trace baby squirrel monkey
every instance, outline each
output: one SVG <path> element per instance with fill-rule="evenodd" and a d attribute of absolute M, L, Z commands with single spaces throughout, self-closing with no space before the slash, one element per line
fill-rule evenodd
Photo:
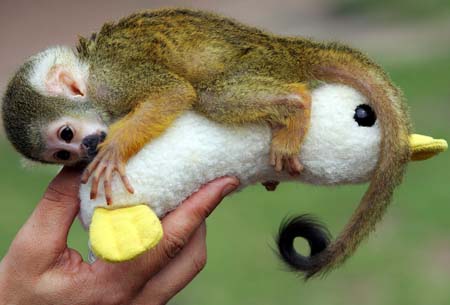
<path fill-rule="evenodd" d="M 210 13 L 181 9 L 167 9 L 136 13 L 115 23 L 108 23 L 88 39 L 80 38 L 76 53 L 65 47 L 51 48 L 33 57 L 22 66 L 10 82 L 3 102 L 3 119 L 7 135 L 17 150 L 30 159 L 46 163 L 58 163 L 66 165 L 88 164 L 81 181 L 93 179 L 91 197 L 96 198 L 99 182 L 102 177 L 108 205 L 112 200 L 111 180 L 114 172 L 118 172 L 127 190 L 132 193 L 133 189 L 125 174 L 125 163 L 146 144 L 164 132 L 178 116 L 187 110 L 193 109 L 218 122 L 227 124 L 268 123 L 272 131 L 270 162 L 277 171 L 285 170 L 294 175 L 301 173 L 302 166 L 297 158 L 310 121 L 311 99 L 308 84 L 317 80 L 343 83 L 352 86 L 369 96 L 367 85 L 379 76 L 381 70 L 361 53 L 341 45 L 319 43 L 304 39 L 276 36 Z M 267 189 L 276 187 L 276 182 L 267 182 Z"/>

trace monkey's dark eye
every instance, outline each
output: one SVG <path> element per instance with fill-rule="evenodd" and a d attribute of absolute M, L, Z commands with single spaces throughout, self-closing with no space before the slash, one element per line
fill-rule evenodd
<path fill-rule="evenodd" d="M 70 159 L 70 152 L 66 150 L 62 150 L 60 151 L 59 151 L 54 155 L 56 159 L 62 160 L 65 161 Z"/>
<path fill-rule="evenodd" d="M 366 104 L 363 104 L 356 107 L 354 117 L 355 121 L 357 122 L 359 126 L 369 127 L 374 125 L 376 121 L 376 115 L 375 113 L 370 106 Z"/>
<path fill-rule="evenodd" d="M 74 135 L 72 129 L 68 126 L 67 126 L 63 128 L 60 133 L 60 138 L 66 142 L 68 143 L 72 140 Z"/>

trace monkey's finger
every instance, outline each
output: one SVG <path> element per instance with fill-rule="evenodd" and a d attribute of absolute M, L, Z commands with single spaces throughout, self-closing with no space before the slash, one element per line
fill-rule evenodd
<path fill-rule="evenodd" d="M 206 226 L 204 222 L 196 231 L 180 254 L 155 276 L 145 285 L 141 292 L 132 304 L 146 304 L 147 300 L 152 300 L 159 304 L 164 304 L 169 300 L 193 280 L 198 273 L 202 270 L 206 263 Z"/>
<path fill-rule="evenodd" d="M 293 156 L 288 159 L 289 168 L 289 172 L 291 176 L 295 176 L 301 174 L 299 173 L 303 170 L 303 166 L 300 162 L 298 158 L 299 157 Z"/>
<path fill-rule="evenodd" d="M 295 174 L 295 170 L 293 162 L 292 162 L 290 157 L 284 157 L 283 160 L 283 168 L 290 174 L 288 175 L 294 176 Z"/>
<path fill-rule="evenodd" d="M 278 154 L 276 154 L 275 165 L 275 169 L 277 172 L 281 172 L 283 168 L 283 157 Z"/>
<path fill-rule="evenodd" d="M 112 166 L 108 166 L 106 169 L 104 177 L 104 188 L 106 201 L 109 206 L 112 202 L 112 189 L 111 185 L 113 170 L 114 172 L 114 167 Z"/>
<path fill-rule="evenodd" d="M 86 184 L 88 181 L 92 173 L 91 164 L 86 168 L 85 169 L 81 177 L 81 183 Z M 95 160 L 91 162 L 96 162 Z"/>
<path fill-rule="evenodd" d="M 95 168 L 96 167 L 93 167 L 94 164 L 98 164 L 99 161 L 97 161 L 94 159 L 85 169 L 81 177 L 81 183 L 85 184 L 87 183 L 89 179 L 92 174 L 92 173 Z"/>
<path fill-rule="evenodd" d="M 134 194 L 134 189 L 131 184 L 125 172 L 125 165 L 122 163 L 118 165 L 117 170 L 124 185 L 129 193 Z"/>
<path fill-rule="evenodd" d="M 82 178 L 81 176 L 81 181 L 83 184 L 87 183 L 89 179 L 102 160 L 102 155 L 98 154 L 94 159 L 86 168 L 83 173 Z"/>
<path fill-rule="evenodd" d="M 272 149 L 270 152 L 270 164 L 271 166 L 275 166 L 276 164 L 276 155 L 274 151 Z"/>
<path fill-rule="evenodd" d="M 107 167 L 105 162 L 101 162 L 99 166 L 96 169 L 93 176 L 91 184 L 91 189 L 90 198 L 91 200 L 96 198 L 97 197 L 99 181 L 100 181 L 100 178 L 104 172 L 106 168 Z"/>

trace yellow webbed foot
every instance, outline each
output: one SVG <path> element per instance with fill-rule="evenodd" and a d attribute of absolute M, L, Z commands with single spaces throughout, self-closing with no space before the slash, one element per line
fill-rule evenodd
<path fill-rule="evenodd" d="M 90 227 L 90 239 L 92 250 L 97 257 L 110 262 L 120 262 L 130 260 L 157 245 L 163 235 L 162 225 L 154 212 L 146 205 L 138 205 L 129 207 L 114 209 L 107 209 L 99 207 L 95 209 Z"/>

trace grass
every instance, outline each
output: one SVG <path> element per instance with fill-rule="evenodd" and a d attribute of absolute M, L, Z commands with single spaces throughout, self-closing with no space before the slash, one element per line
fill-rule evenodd
<path fill-rule="evenodd" d="M 450 280 L 450 197 L 449 182 L 450 158 L 448 153 L 426 162 L 411 164 L 404 182 L 398 190 L 388 214 L 375 232 L 346 264 L 323 279 L 315 279 L 305 284 L 294 274 L 286 271 L 272 251 L 273 237 L 280 221 L 286 215 L 300 213 L 316 214 L 335 235 L 345 224 L 365 189 L 365 185 L 328 188 L 289 183 L 280 185 L 278 192 L 268 193 L 260 186 L 253 186 L 225 200 L 208 220 L 208 265 L 199 277 L 173 300 L 171 304 L 302 304 L 393 304 L 397 305 L 430 304 L 450 304 L 450 292 L 447 287 Z M 411 107 L 411 112 L 417 131 L 438 137 L 450 139 L 450 123 L 448 119 L 450 112 L 450 56 L 423 62 L 387 67 L 392 77 L 405 92 Z M 3 174 L 0 180 L 0 190 L 3 198 L 0 210 L 0 255 L 4 255 L 15 234 L 31 212 L 55 172 L 55 168 L 43 168 L 32 170 L 20 169 L 18 157 L 4 139 L 0 137 L 0 164 Z M 76 222 L 70 235 L 69 244 L 86 255 L 86 234 Z"/>

